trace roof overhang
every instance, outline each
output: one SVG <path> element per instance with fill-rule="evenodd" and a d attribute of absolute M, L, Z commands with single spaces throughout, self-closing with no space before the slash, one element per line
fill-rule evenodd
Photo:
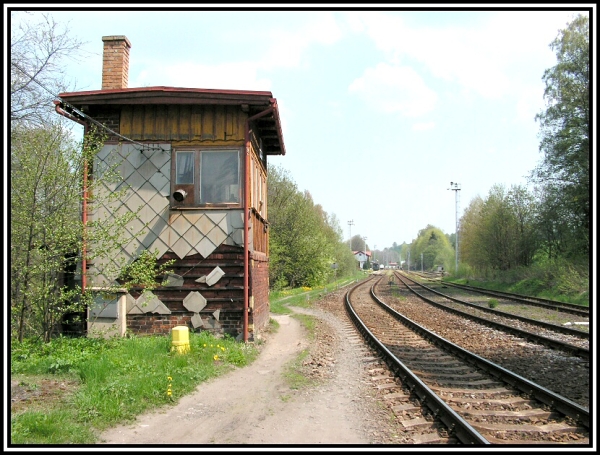
<path fill-rule="evenodd" d="M 124 89 L 69 92 L 59 94 L 58 104 L 69 113 L 69 107 L 81 110 L 82 106 L 108 106 L 178 104 L 187 105 L 238 105 L 251 117 L 273 107 L 269 114 L 257 118 L 253 123 L 260 136 L 264 138 L 270 138 L 268 147 L 263 151 L 269 155 L 286 155 L 277 103 L 271 92 L 263 91 L 252 91 L 201 89 L 158 86 L 156 87 L 130 88 Z"/>

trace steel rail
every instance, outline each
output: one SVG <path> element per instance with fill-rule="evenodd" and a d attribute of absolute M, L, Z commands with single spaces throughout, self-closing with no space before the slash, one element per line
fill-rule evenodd
<path fill-rule="evenodd" d="M 431 292 L 453 301 L 475 308 L 484 312 L 518 320 L 552 330 L 558 332 L 574 336 L 580 338 L 589 339 L 589 333 L 583 331 L 546 322 L 532 319 L 526 317 L 488 308 L 450 296 L 431 288 L 408 277 L 404 276 L 404 277 Z M 400 278 L 402 275 L 398 273 L 395 274 Z M 405 283 L 410 288 L 409 285 Z"/>
<path fill-rule="evenodd" d="M 454 287 L 461 288 L 487 295 L 505 298 L 519 302 L 541 307 L 555 310 L 586 317 L 589 317 L 589 308 L 574 304 L 533 297 L 517 294 L 489 290 L 481 288 L 444 281 L 443 283 Z"/>
<path fill-rule="evenodd" d="M 589 428 L 589 410 L 582 406 L 535 383 L 465 349 L 453 343 L 417 324 L 388 306 L 376 296 L 373 290 L 374 285 L 371 289 L 371 294 L 381 307 L 396 319 L 441 348 L 470 363 L 518 389 L 541 402 L 550 406 L 565 415 L 574 419 L 587 428 Z"/>
<path fill-rule="evenodd" d="M 470 319 L 493 328 L 521 337 L 552 348 L 564 351 L 581 358 L 589 359 L 589 349 L 587 349 L 539 335 L 513 327 L 473 315 L 447 306 L 425 297 L 403 281 L 410 291 L 420 298 L 433 305 L 444 310 Z M 502 313 L 504 317 L 512 317 L 512 315 L 506 316 L 506 313 Z M 479 307 L 477 309 L 483 309 Z M 401 280 L 403 279 L 399 276 Z"/>
<path fill-rule="evenodd" d="M 356 313 L 350 302 L 350 296 L 354 290 L 366 283 L 362 282 L 353 287 L 346 293 L 345 306 L 349 316 L 365 340 L 383 359 L 394 374 L 401 377 L 403 382 L 420 398 L 422 404 L 432 411 L 435 417 L 444 423 L 452 434 L 456 436 L 458 440 L 465 444 L 489 445 L 491 443 L 486 439 L 424 383 L 377 339 L 373 333 L 369 330 Z"/>

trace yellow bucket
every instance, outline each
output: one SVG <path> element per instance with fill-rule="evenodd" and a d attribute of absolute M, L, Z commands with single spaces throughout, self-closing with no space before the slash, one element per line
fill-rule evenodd
<path fill-rule="evenodd" d="M 172 342 L 171 351 L 175 351 L 179 353 L 186 353 L 190 351 L 189 336 L 189 330 L 187 326 L 177 326 L 172 329 Z"/>

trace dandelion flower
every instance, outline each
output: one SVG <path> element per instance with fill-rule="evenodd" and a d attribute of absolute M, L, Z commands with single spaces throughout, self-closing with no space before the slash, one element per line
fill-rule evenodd
<path fill-rule="evenodd" d="M 223 347 L 221 347 L 221 350 L 223 351 L 226 349 Z"/>
<path fill-rule="evenodd" d="M 168 376 L 167 380 L 168 378 L 168 381 L 172 381 L 172 377 Z"/>
<path fill-rule="evenodd" d="M 167 393 L 168 396 L 171 396 L 172 395 L 172 391 L 170 390 L 168 390 Z"/>
<path fill-rule="evenodd" d="M 218 360 L 218 355 L 215 354 L 213 357 L 214 360 Z"/>

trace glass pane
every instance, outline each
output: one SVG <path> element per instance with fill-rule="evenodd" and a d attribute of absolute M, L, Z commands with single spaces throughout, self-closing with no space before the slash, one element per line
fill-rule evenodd
<path fill-rule="evenodd" d="M 176 159 L 176 184 L 194 184 L 194 152 L 189 152 L 177 152 Z"/>
<path fill-rule="evenodd" d="M 201 165 L 201 203 L 239 203 L 239 155 L 238 151 L 221 151 L 217 152 L 202 152 Z"/>

